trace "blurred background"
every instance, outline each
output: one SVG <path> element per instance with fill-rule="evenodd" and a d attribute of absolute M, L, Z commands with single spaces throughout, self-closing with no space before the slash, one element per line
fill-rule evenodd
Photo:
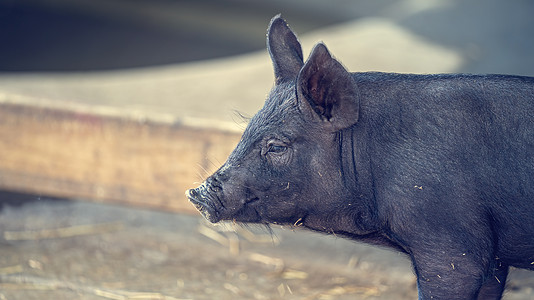
<path fill-rule="evenodd" d="M 534 76 L 534 2 L 527 0 L 386 0 L 364 1 L 272 0 L 0 0 L 0 189 L 0 300 L 7 299 L 416 299 L 415 281 L 407 259 L 399 254 L 336 238 L 285 228 L 246 228 L 230 225 L 214 227 L 204 223 L 182 196 L 184 191 L 200 182 L 223 162 L 246 124 L 235 113 L 251 117 L 261 106 L 273 82 L 272 69 L 265 48 L 265 35 L 270 19 L 280 12 L 298 35 L 306 56 L 317 41 L 324 41 L 332 52 L 350 71 L 375 71 L 421 73 L 496 73 Z M 534 276 L 525 271 L 513 270 L 505 299 L 533 299 Z"/>
<path fill-rule="evenodd" d="M 5 71 L 59 71 L 104 70 L 180 63 L 236 55 L 263 49 L 266 22 L 284 7 L 284 15 L 300 26 L 303 33 L 314 29 L 352 19 L 352 15 L 341 11 L 321 13 L 327 5 L 316 2 L 309 7 L 305 2 L 293 3 L 254 1 L 175 1 L 167 0 L 145 1 L 116 0 L 108 1 L 4 1 L 0 5 L 2 30 L 0 38 L 5 42 L 1 50 L 1 68 Z"/>
<path fill-rule="evenodd" d="M 0 4 L 0 37 L 2 44 L 0 51 L 0 71 L 79 71 L 106 70 L 172 64 L 231 56 L 264 49 L 265 24 L 275 14 L 282 13 L 300 35 L 328 26 L 370 17 L 384 18 L 393 21 L 396 25 L 432 43 L 459 52 L 464 62 L 456 71 L 460 72 L 532 74 L 533 59 L 531 54 L 534 47 L 530 38 L 534 22 L 530 16 L 534 8 L 530 1 L 519 0 L 504 4 L 498 0 L 478 1 L 403 0 L 354 1 L 338 0 L 333 2 L 296 0 L 292 1 L 195 0 L 156 0 L 152 1 L 134 0 L 81 0 L 77 1 L 55 0 L 3 0 Z M 353 41 L 358 44 L 367 41 Z"/>

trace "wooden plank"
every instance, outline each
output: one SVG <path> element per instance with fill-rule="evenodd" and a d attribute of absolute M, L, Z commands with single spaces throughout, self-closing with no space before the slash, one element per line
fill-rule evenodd
<path fill-rule="evenodd" d="M 94 113 L 0 102 L 0 189 L 51 196 L 85 199 L 106 202 L 113 202 L 179 212 L 194 212 L 193 207 L 185 200 L 184 191 L 195 186 L 223 162 L 234 147 L 241 135 L 237 132 L 190 126 L 174 123 L 142 121 Z"/>

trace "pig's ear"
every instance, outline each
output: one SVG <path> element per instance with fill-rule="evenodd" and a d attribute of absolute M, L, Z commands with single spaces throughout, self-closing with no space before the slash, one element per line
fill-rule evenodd
<path fill-rule="evenodd" d="M 324 44 L 320 43 L 314 47 L 310 56 L 301 70 L 298 76 L 297 85 L 297 95 L 300 109 L 305 115 L 313 120 L 324 124 L 334 131 L 337 131 L 351 126 L 357 122 L 359 110 L 359 98 L 356 83 L 349 72 L 336 60 L 332 57 Z"/>
<path fill-rule="evenodd" d="M 268 29 L 267 38 L 267 47 L 273 63 L 275 76 L 275 80 L 276 84 L 286 81 L 293 80 L 297 77 L 299 71 L 303 65 L 303 56 L 301 46 L 295 34 L 291 30 L 285 21 L 281 17 L 279 14 L 272 19 Z"/>

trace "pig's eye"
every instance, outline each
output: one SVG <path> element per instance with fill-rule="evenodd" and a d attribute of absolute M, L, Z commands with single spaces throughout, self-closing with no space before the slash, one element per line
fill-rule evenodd
<path fill-rule="evenodd" d="M 263 155 L 273 154 L 277 154 L 279 155 L 284 153 L 287 151 L 288 147 L 286 144 L 278 140 L 270 140 L 265 146 L 262 152 Z"/>
<path fill-rule="evenodd" d="M 290 162 L 292 155 L 291 156 L 290 146 L 284 142 L 278 139 L 271 139 L 266 142 L 262 148 L 261 152 L 262 156 L 270 162 L 274 166 L 281 166 L 286 165 Z"/>
<path fill-rule="evenodd" d="M 274 153 L 279 154 L 285 152 L 287 150 L 287 146 L 283 145 L 270 145 L 269 144 L 268 153 Z"/>

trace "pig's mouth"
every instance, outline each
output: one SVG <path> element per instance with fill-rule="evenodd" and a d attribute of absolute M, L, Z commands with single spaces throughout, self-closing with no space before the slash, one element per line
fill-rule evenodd
<path fill-rule="evenodd" d="M 261 217 L 256 209 L 261 199 L 249 192 L 246 196 L 247 200 L 243 201 L 236 201 L 237 207 L 224 202 L 220 193 L 220 188 L 205 182 L 197 188 L 186 191 L 186 195 L 189 200 L 201 214 L 205 218 L 212 223 L 216 223 L 222 220 L 234 220 L 234 222 L 252 222 L 256 223 L 261 222 L 262 218 Z"/>
<path fill-rule="evenodd" d="M 206 193 L 202 193 L 197 190 L 205 186 L 203 185 L 196 189 L 190 189 L 186 191 L 186 195 L 189 200 L 195 207 L 206 219 L 212 223 L 218 223 L 221 219 L 218 212 L 216 208 L 211 205 L 212 201 L 211 201 L 205 197 Z"/>

